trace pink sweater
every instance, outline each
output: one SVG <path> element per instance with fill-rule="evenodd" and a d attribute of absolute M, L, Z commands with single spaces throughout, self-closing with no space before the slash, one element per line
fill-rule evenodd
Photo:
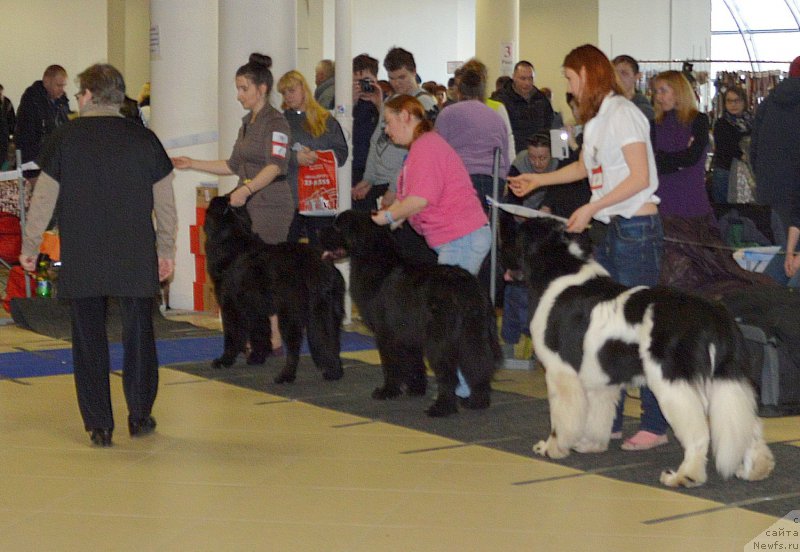
<path fill-rule="evenodd" d="M 452 147 L 435 130 L 424 134 L 413 142 L 398 178 L 398 200 L 410 196 L 417 196 L 426 199 L 428 204 L 422 211 L 410 217 L 409 221 L 414 229 L 424 237 L 430 247 L 436 247 L 462 237 L 487 224 L 488 220 L 482 208 L 468 173 L 461 159 Z"/>

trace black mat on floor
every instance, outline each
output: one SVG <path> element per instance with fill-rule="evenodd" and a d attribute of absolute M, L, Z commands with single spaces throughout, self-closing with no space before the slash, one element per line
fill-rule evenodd
<path fill-rule="evenodd" d="M 55 299 L 39 297 L 16 298 L 11 301 L 11 315 L 17 326 L 52 338 L 71 341 L 71 326 L 68 302 Z M 171 320 L 165 317 L 158 309 L 154 309 L 153 316 L 154 331 L 156 339 L 167 339 L 189 337 L 204 337 L 221 335 L 221 332 L 198 327 L 186 322 Z M 113 300 L 109 300 L 107 315 L 107 327 L 108 339 L 113 342 L 121 342 L 121 322 L 118 303 Z"/>
<path fill-rule="evenodd" d="M 493 391 L 492 406 L 486 411 L 461 410 L 459 414 L 442 419 L 429 418 L 423 411 L 432 401 L 435 385 L 432 380 L 427 397 L 401 397 L 388 401 L 377 401 L 370 398 L 371 391 L 382 383 L 381 367 L 345 359 L 345 378 L 336 382 L 325 382 L 308 357 L 303 356 L 299 367 L 297 381 L 293 384 L 276 385 L 272 380 L 282 366 L 282 359 L 269 359 L 264 367 L 248 367 L 241 358 L 232 368 L 219 370 L 211 368 L 210 362 L 174 364 L 169 367 L 191 374 L 312 404 L 445 437 L 468 444 L 475 444 L 533 458 L 532 444 L 549 433 L 549 414 L 547 401 L 512 393 Z M 709 464 L 709 481 L 701 488 L 674 491 L 719 502 L 728 507 L 742 507 L 781 518 L 800 504 L 800 490 L 797 486 L 797 475 L 800 471 L 800 448 L 786 444 L 770 445 L 777 462 L 776 470 L 767 481 L 751 483 L 734 479 L 724 482 Z M 667 489 L 658 482 L 660 471 L 665 467 L 677 468 L 682 458 L 682 449 L 672 437 L 670 444 L 650 451 L 626 452 L 620 450 L 616 441 L 607 452 L 600 454 L 575 454 L 555 463 L 611 478 Z M 638 419 L 626 419 L 625 434 L 632 434 L 638 428 Z M 537 481 L 513 481 L 517 485 L 535 485 Z M 427 451 L 407 451 L 422 454 Z M 648 520 L 654 523 L 667 520 Z"/>

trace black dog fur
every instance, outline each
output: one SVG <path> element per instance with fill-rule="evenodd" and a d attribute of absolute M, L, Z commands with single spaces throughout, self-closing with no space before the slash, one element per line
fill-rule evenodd
<path fill-rule="evenodd" d="M 303 334 L 305 328 L 312 358 L 326 380 L 339 380 L 343 375 L 340 353 L 340 334 L 344 311 L 343 305 L 345 289 L 343 278 L 338 270 L 307 245 L 284 243 L 273 245 L 267 244 L 251 231 L 251 221 L 245 208 L 230 207 L 227 195 L 211 199 L 205 221 L 207 269 L 215 288 L 216 297 L 221 310 L 224 334 L 224 354 L 212 362 L 215 368 L 232 366 L 249 339 L 251 350 L 247 358 L 248 365 L 263 364 L 269 352 L 270 316 L 277 313 L 279 328 L 287 350 L 285 367 L 275 378 L 276 383 L 291 382 L 295 380 Z"/>
<path fill-rule="evenodd" d="M 464 407 L 475 409 L 487 408 L 490 403 L 491 379 L 501 356 L 494 313 L 488 297 L 474 276 L 459 267 L 412 261 L 409 256 L 400 250 L 388 227 L 376 226 L 367 212 L 347 211 L 339 214 L 332 228 L 321 237 L 327 253 L 336 256 L 349 255 L 351 260 L 350 292 L 366 325 L 374 332 L 384 372 L 384 384 L 372 392 L 374 399 L 390 399 L 401 394 L 403 385 L 409 395 L 425 395 L 427 383 L 423 358 L 427 359 L 438 383 L 437 399 L 426 411 L 429 416 L 442 417 L 458 411 L 455 390 L 457 383 L 457 368 L 461 370 L 471 389 L 471 396 L 461 402 Z"/>

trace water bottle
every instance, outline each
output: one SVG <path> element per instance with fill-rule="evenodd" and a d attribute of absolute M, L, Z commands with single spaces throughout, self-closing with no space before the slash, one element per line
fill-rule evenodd
<path fill-rule="evenodd" d="M 38 262 L 36 276 L 36 295 L 40 297 L 46 297 L 48 298 L 52 296 L 52 282 L 49 275 L 49 260 L 47 256 L 42 256 Z"/>

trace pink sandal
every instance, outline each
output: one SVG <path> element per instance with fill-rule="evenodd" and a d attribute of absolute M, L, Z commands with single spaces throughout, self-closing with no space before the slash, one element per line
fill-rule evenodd
<path fill-rule="evenodd" d="M 665 435 L 659 435 L 648 431 L 641 430 L 632 437 L 628 439 L 621 445 L 621 449 L 627 451 L 639 451 L 648 450 L 668 443 L 668 437 Z"/>

